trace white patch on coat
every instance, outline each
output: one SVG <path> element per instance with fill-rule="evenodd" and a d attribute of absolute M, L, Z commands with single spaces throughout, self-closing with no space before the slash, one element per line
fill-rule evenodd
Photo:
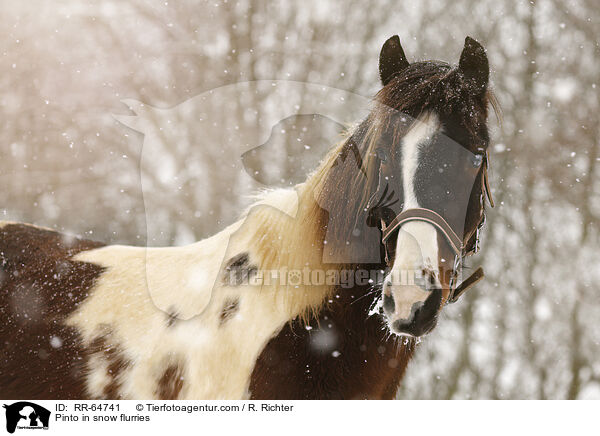
<path fill-rule="evenodd" d="M 105 387 L 109 385 L 113 380 L 112 376 L 108 371 L 108 362 L 101 353 L 96 353 L 89 356 L 89 359 L 87 363 L 89 372 L 86 382 L 88 391 L 92 396 L 101 398 Z"/>
<path fill-rule="evenodd" d="M 433 225 L 420 221 L 411 221 L 406 223 L 399 229 L 394 262 L 389 275 L 386 279 L 391 282 L 391 286 L 385 291 L 393 295 L 395 304 L 395 311 L 390 316 L 392 322 L 398 319 L 410 320 L 414 303 L 424 302 L 429 295 L 428 291 L 419 286 L 404 283 L 393 283 L 401 277 L 417 278 L 421 277 L 422 270 L 438 271 L 438 254 L 437 231 Z M 416 174 L 419 164 L 420 148 L 429 142 L 441 127 L 438 119 L 434 114 L 428 113 L 416 120 L 402 140 L 402 168 L 404 199 L 404 210 L 420 207 L 417 198 L 414 183 Z"/>
<path fill-rule="evenodd" d="M 298 194 L 294 189 L 268 192 L 243 218 L 214 236 L 185 247 L 157 248 L 110 246 L 79 253 L 73 259 L 102 265 L 106 270 L 98 279 L 89 297 L 67 321 L 68 325 L 76 327 L 82 336 L 85 345 L 89 345 L 97 334 L 97 326 L 108 325 L 125 357 L 131 363 L 121 378 L 120 395 L 126 399 L 156 398 L 156 384 L 171 356 L 178 356 L 185 373 L 180 399 L 227 399 L 246 398 L 251 375 L 257 358 L 268 341 L 291 319 L 321 306 L 330 288 L 315 286 L 255 286 L 251 284 L 231 286 L 222 280 L 222 269 L 227 260 L 241 253 L 248 253 L 249 263 L 260 269 L 272 269 L 285 265 L 290 269 L 320 262 L 320 251 L 310 236 L 313 232 L 304 224 L 304 232 L 298 231 Z M 89 366 L 90 374 L 87 381 L 88 394 L 93 397 L 102 397 L 103 388 L 111 380 L 102 373 L 106 371 L 104 362 L 92 359 Z M 239 300 L 236 312 L 225 321 L 220 320 L 223 307 L 233 300 Z M 168 313 L 175 313 L 178 319 L 169 327 Z M 306 186 L 300 185 L 297 192 L 301 192 Z"/>

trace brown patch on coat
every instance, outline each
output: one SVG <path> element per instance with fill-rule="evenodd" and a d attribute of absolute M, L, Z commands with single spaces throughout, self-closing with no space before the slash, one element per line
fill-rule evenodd
<path fill-rule="evenodd" d="M 93 339 L 87 350 L 88 357 L 95 355 L 100 358 L 105 360 L 107 364 L 106 374 L 110 381 L 103 389 L 102 394 L 98 399 L 111 400 L 118 400 L 123 399 L 122 393 L 120 392 L 122 384 L 121 375 L 125 370 L 131 366 L 131 362 L 126 358 L 121 348 L 115 343 L 115 339 L 109 326 L 100 326 L 104 331 Z"/>
<path fill-rule="evenodd" d="M 257 267 L 249 262 L 249 254 L 244 252 L 245 253 L 240 253 L 228 260 L 224 268 L 223 273 L 222 280 L 225 285 L 234 286 L 238 286 L 248 282 L 249 278 L 257 272 Z"/>
<path fill-rule="evenodd" d="M 81 337 L 76 329 L 64 325 L 63 321 L 82 304 L 103 270 L 101 266 L 72 260 L 72 256 L 83 251 L 101 247 L 100 243 L 62 235 L 56 232 L 23 224 L 8 224 L 0 228 L 0 320 L 0 397 L 4 399 L 16 398 L 39 399 L 82 399 L 87 397 L 85 386 L 85 353 L 81 345 Z"/>
<path fill-rule="evenodd" d="M 176 400 L 178 397 L 183 387 L 183 376 L 184 372 L 181 366 L 175 363 L 171 363 L 165 370 L 159 380 L 156 393 L 159 399 L 164 400 Z"/>
<path fill-rule="evenodd" d="M 367 316 L 373 298 L 357 298 L 369 289 L 338 289 L 339 298 L 334 298 L 331 303 L 322 309 L 318 316 L 312 317 L 305 325 L 299 317 L 287 324 L 265 347 L 258 358 L 250 380 L 251 399 L 392 399 L 395 395 L 407 365 L 413 353 L 415 344 L 412 340 L 405 344 L 402 339 L 390 334 L 382 318 L 378 315 Z M 307 331 L 306 325 L 313 327 Z"/>
<path fill-rule="evenodd" d="M 221 325 L 225 324 L 228 320 L 232 318 L 239 309 L 239 298 L 233 299 L 227 299 L 221 311 L 219 318 L 219 324 Z"/>
<path fill-rule="evenodd" d="M 174 326 L 178 319 L 178 312 L 174 307 L 170 307 L 168 310 L 167 315 L 167 327 L 170 327 Z"/>

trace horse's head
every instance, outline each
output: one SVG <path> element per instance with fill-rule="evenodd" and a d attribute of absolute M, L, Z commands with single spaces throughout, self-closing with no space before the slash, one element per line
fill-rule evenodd
<path fill-rule="evenodd" d="M 376 163 L 378 185 L 368 204 L 372 225 L 380 227 L 388 271 L 383 283 L 383 310 L 391 330 L 397 334 L 419 336 L 427 333 L 435 326 L 441 307 L 455 299 L 462 290 L 457 284 L 462 258 L 476 250 L 478 231 L 484 220 L 484 200 L 487 193 L 487 151 L 489 139 L 487 124 L 487 107 L 493 97 L 488 90 L 489 67 L 485 49 L 468 36 L 457 67 L 436 60 L 408 64 L 398 37 L 394 36 L 384 44 L 380 57 L 380 76 L 384 86 L 376 98 L 376 106 L 369 117 L 372 134 L 368 151 Z"/>

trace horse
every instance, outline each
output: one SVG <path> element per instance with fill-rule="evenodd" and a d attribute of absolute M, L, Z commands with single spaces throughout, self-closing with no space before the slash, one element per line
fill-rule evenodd
<path fill-rule="evenodd" d="M 187 246 L 155 248 L 111 245 L 64 235 L 47 228 L 12 222 L 0 222 L 0 335 L 1 339 L 0 394 L 3 398 L 60 399 L 393 399 L 419 340 L 433 329 L 445 304 L 452 302 L 484 276 L 481 269 L 459 284 L 463 258 L 477 251 L 479 231 L 485 221 L 485 198 L 492 202 L 488 181 L 488 106 L 497 107 L 489 85 L 489 65 L 484 47 L 467 36 L 457 66 L 439 61 L 408 62 L 397 35 L 384 42 L 378 61 L 382 86 L 368 115 L 345 134 L 304 182 L 292 188 L 267 191 L 232 224 L 213 236 Z M 405 281 L 407 271 L 415 274 Z"/>

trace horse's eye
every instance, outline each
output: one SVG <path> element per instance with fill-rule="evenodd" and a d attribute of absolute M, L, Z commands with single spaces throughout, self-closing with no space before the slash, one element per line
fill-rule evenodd
<path fill-rule="evenodd" d="M 387 159 L 387 154 L 385 150 L 381 148 L 378 148 L 376 151 L 377 156 L 380 160 L 381 162 L 385 162 Z"/>
<path fill-rule="evenodd" d="M 483 161 L 483 155 L 481 154 L 476 154 L 471 157 L 471 162 L 473 166 L 473 167 L 478 168 L 480 167 Z"/>

